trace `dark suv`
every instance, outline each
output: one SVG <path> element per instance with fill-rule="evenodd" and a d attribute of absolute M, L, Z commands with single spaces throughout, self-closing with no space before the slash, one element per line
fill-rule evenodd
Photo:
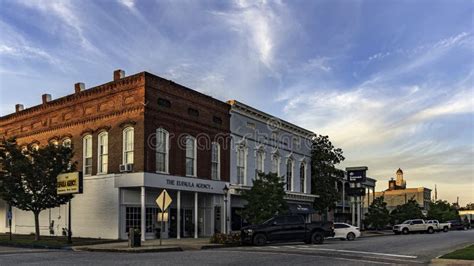
<path fill-rule="evenodd" d="M 265 245 L 268 242 L 274 242 L 278 241 L 283 242 L 292 242 L 301 241 L 307 243 L 322 244 L 325 237 L 334 237 L 334 226 L 333 222 L 318 222 L 306 223 L 303 217 L 299 215 L 284 215 L 274 217 L 261 224 L 248 226 L 241 229 L 241 239 L 243 244 Z"/>

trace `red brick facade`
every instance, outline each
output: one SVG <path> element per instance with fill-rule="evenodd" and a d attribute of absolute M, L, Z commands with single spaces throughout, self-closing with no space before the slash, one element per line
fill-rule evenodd
<path fill-rule="evenodd" d="M 82 169 L 82 137 L 87 134 L 92 134 L 93 176 L 97 173 L 98 150 L 97 136 L 104 130 L 108 132 L 108 173 L 119 173 L 119 167 L 122 162 L 123 140 L 122 131 L 127 126 L 134 126 L 134 172 L 155 172 L 155 151 L 149 142 L 159 126 L 170 132 L 169 174 L 185 176 L 185 151 L 178 142 L 179 138 L 187 134 L 202 139 L 213 140 L 216 135 L 228 136 L 230 123 L 229 106 L 225 103 L 149 73 L 143 72 L 122 78 L 117 70 L 114 74 L 114 81 L 82 91 L 77 85 L 73 94 L 4 116 L 0 118 L 0 137 L 16 137 L 19 145 L 28 145 L 36 142 L 43 145 L 55 139 L 60 142 L 66 138 L 71 138 L 74 149 L 74 159 L 77 163 L 78 169 Z M 205 145 L 198 145 L 197 158 L 197 177 L 211 179 L 211 149 Z M 229 181 L 230 141 L 226 136 L 219 139 L 221 147 L 221 180 Z M 171 104 L 167 107 L 158 104 L 158 99 L 165 99 Z M 189 108 L 199 111 L 197 117 L 195 113 L 190 114 Z"/>

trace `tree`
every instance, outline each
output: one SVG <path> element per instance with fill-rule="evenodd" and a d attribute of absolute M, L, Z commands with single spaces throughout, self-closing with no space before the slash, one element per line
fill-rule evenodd
<path fill-rule="evenodd" d="M 336 187 L 337 180 L 344 177 L 344 172 L 341 170 L 336 168 L 335 166 L 344 160 L 343 151 L 339 148 L 335 148 L 327 136 L 318 135 L 313 139 L 312 146 L 311 160 L 312 186 L 312 193 L 319 196 L 314 203 L 314 208 L 321 214 L 325 213 L 335 208 L 336 206 L 336 202 L 340 199 L 340 195 Z"/>
<path fill-rule="evenodd" d="M 249 190 L 244 190 L 242 193 L 242 198 L 247 202 L 240 214 L 245 219 L 252 224 L 258 224 L 274 216 L 274 215 L 284 213 L 288 211 L 288 207 L 284 199 L 285 193 L 284 189 L 285 183 L 283 182 L 281 177 L 279 177 L 274 173 L 263 174 L 261 173 L 257 179 L 253 183 L 253 187 Z"/>
<path fill-rule="evenodd" d="M 390 221 L 390 214 L 388 209 L 387 208 L 387 203 L 384 202 L 384 198 L 385 197 L 382 196 L 375 198 L 368 208 L 368 213 L 366 213 L 365 218 L 365 223 L 374 227 L 378 230 L 384 228 Z"/>
<path fill-rule="evenodd" d="M 459 213 L 457 209 L 452 205 L 449 202 L 441 200 L 439 200 L 435 202 L 430 202 L 430 206 L 428 212 L 428 218 L 431 219 L 439 220 L 441 222 L 446 222 L 446 221 L 458 219 L 459 215 Z"/>
<path fill-rule="evenodd" d="M 71 163 L 72 153 L 71 148 L 51 144 L 36 149 L 32 146 L 22 149 L 18 146 L 15 139 L 11 139 L 7 140 L 3 139 L 0 145 L 0 163 L 2 170 L 0 173 L 0 195 L 9 205 L 25 211 L 30 211 L 34 213 L 35 227 L 35 240 L 40 240 L 39 219 L 39 215 L 42 210 L 56 207 L 69 201 L 72 196 L 67 195 L 59 196 L 56 191 L 57 185 L 56 179 L 59 174 L 65 172 L 75 170 L 75 163 Z"/>
<path fill-rule="evenodd" d="M 421 209 L 418 204 L 417 201 L 412 198 L 402 205 L 398 205 L 395 209 L 391 211 L 390 215 L 392 224 L 395 224 L 400 223 L 406 220 L 415 219 L 419 219 L 423 218 L 423 215 Z"/>

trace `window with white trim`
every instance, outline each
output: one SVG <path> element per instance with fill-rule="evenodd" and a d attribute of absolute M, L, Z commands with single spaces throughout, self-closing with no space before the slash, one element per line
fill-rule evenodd
<path fill-rule="evenodd" d="M 212 155 L 211 153 L 211 178 L 214 180 L 220 180 L 220 146 L 217 142 L 213 142 L 212 144 L 211 151 Z"/>
<path fill-rule="evenodd" d="M 83 137 L 83 171 L 84 175 L 91 175 L 92 173 L 92 135 L 87 135 Z"/>
<path fill-rule="evenodd" d="M 108 133 L 106 132 L 101 132 L 98 136 L 98 172 L 99 174 L 103 174 L 107 173 L 108 169 Z"/>
<path fill-rule="evenodd" d="M 165 130 L 163 128 L 159 128 L 156 132 L 156 170 L 157 172 L 168 173 L 169 169 L 169 133 Z"/>
<path fill-rule="evenodd" d="M 293 161 L 290 157 L 287 161 L 287 166 L 286 164 L 287 169 L 286 176 L 286 190 L 288 191 L 292 191 L 292 187 L 293 171 Z"/>
<path fill-rule="evenodd" d="M 306 173 L 305 174 L 306 167 L 304 162 L 301 162 L 300 167 L 300 192 L 305 193 L 305 189 L 306 179 L 305 177 Z"/>
<path fill-rule="evenodd" d="M 134 160 L 134 128 L 132 127 L 128 127 L 123 130 L 123 164 L 133 164 Z"/>
<path fill-rule="evenodd" d="M 65 138 L 62 143 L 63 146 L 69 148 L 71 148 L 72 142 L 70 138 Z"/>
<path fill-rule="evenodd" d="M 278 175 L 276 176 L 280 176 L 280 156 L 276 153 L 272 155 L 272 172 L 276 174 Z"/>
<path fill-rule="evenodd" d="M 245 184 L 246 163 L 246 161 L 245 147 L 240 145 L 237 149 L 237 183 L 243 185 L 241 184 Z"/>
<path fill-rule="evenodd" d="M 259 173 L 264 173 L 264 159 L 265 153 L 263 149 L 258 149 L 256 152 L 256 175 L 255 177 L 257 178 Z"/>
<path fill-rule="evenodd" d="M 186 175 L 189 176 L 196 176 L 196 156 L 197 152 L 196 148 L 196 140 L 194 137 L 188 136 L 186 138 Z"/>

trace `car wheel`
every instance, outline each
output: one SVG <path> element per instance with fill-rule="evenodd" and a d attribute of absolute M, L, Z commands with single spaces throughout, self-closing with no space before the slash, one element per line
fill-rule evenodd
<path fill-rule="evenodd" d="M 351 233 L 348 233 L 346 238 L 347 238 L 348 241 L 352 241 L 355 240 L 356 237 L 354 233 L 350 232 Z"/>
<path fill-rule="evenodd" d="M 433 234 L 434 233 L 434 229 L 431 227 L 429 227 L 427 231 L 429 234 Z"/>
<path fill-rule="evenodd" d="M 257 246 L 261 246 L 265 245 L 267 241 L 267 237 L 263 234 L 258 234 L 254 236 L 253 240 L 253 244 Z"/>
<path fill-rule="evenodd" d="M 314 244 L 322 244 L 324 241 L 324 235 L 323 237 L 322 233 L 318 232 L 314 232 L 311 236 L 311 243 Z"/>
<path fill-rule="evenodd" d="M 443 232 L 448 232 L 449 228 L 448 230 L 448 227 L 444 227 L 443 230 Z"/>
<path fill-rule="evenodd" d="M 410 233 L 409 232 L 408 228 L 404 228 L 402 231 L 402 233 L 406 235 L 406 234 Z"/>

